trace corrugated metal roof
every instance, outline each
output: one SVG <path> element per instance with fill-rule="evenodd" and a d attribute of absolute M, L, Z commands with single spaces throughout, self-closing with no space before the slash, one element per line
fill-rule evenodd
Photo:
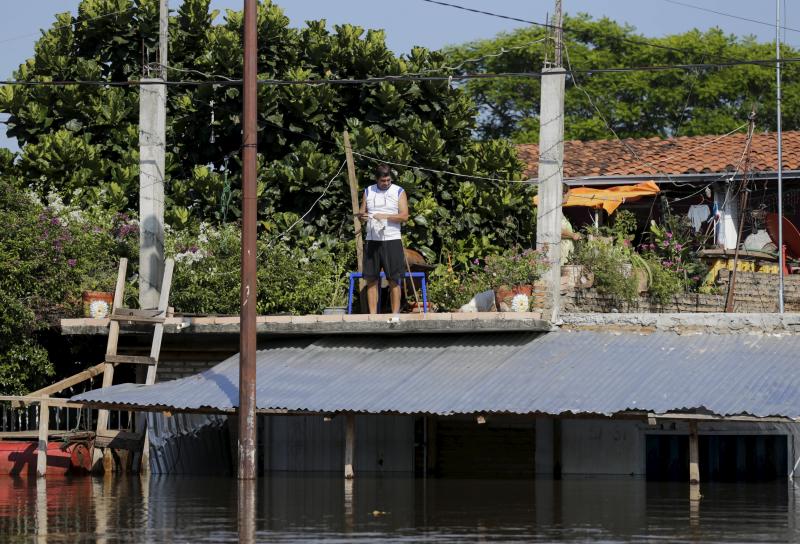
<path fill-rule="evenodd" d="M 686 409 L 702 409 L 718 415 L 739 415 L 799 417 L 800 413 L 800 336 L 638 334 L 628 333 L 559 331 L 542 335 L 527 333 L 503 334 L 330 337 L 303 344 L 260 351 L 257 358 L 257 406 L 259 410 L 381 413 L 385 412 L 449 414 L 460 413 L 584 413 L 608 415 L 631 410 L 661 413 Z M 150 385 L 123 384 L 78 395 L 72 400 L 143 409 L 214 410 L 229 411 L 238 406 L 238 355 L 194 377 Z"/>

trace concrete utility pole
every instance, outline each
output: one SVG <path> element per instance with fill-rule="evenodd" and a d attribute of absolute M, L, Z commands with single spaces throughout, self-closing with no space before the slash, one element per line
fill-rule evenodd
<path fill-rule="evenodd" d="M 239 406 L 238 413 L 238 479 L 254 479 L 256 475 L 256 297 L 257 290 L 256 277 L 256 233 L 257 209 L 256 205 L 257 101 L 257 0 L 244 0 L 243 137 L 242 161 L 243 165 L 241 284 Z"/>
<path fill-rule="evenodd" d="M 547 291 L 547 303 L 550 308 L 552 321 L 558 321 L 561 302 L 560 297 L 561 275 L 560 269 L 561 249 L 564 111 L 565 72 L 561 64 L 562 54 L 562 14 L 561 0 L 556 0 L 553 35 L 555 46 L 555 61 L 553 65 L 549 65 L 546 60 L 542 71 L 541 84 L 538 184 L 539 203 L 537 214 L 537 249 L 546 250 L 546 256 L 549 267 L 543 278 Z"/>
<path fill-rule="evenodd" d="M 159 41 L 159 78 L 143 78 L 144 85 L 140 85 L 140 119 L 139 123 L 140 169 L 140 196 L 139 200 L 140 238 L 139 273 L 140 282 L 139 303 L 141 308 L 154 308 L 158 306 L 164 265 L 164 185 L 166 122 L 166 95 L 168 35 L 168 0 L 160 0 Z"/>

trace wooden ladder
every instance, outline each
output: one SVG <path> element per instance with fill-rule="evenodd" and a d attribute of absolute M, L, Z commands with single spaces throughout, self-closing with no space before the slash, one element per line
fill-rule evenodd
<path fill-rule="evenodd" d="M 168 304 L 174 265 L 173 259 L 166 259 L 158 306 L 156 309 L 135 309 L 122 307 L 128 260 L 124 258 L 120 262 L 112 306 L 109 313 L 110 324 L 105 358 L 101 365 L 103 369 L 102 388 L 110 387 L 113 382 L 115 366 L 119 364 L 147 365 L 145 384 L 154 384 L 155 380 Z M 98 410 L 93 458 L 93 470 L 98 471 L 102 469 L 110 471 L 113 465 L 111 450 L 117 448 L 133 451 L 133 469 L 137 472 L 140 466 L 143 472 L 149 471 L 149 444 L 146 431 L 146 419 L 142 413 L 136 416 L 136 431 L 133 433 L 108 429 L 109 409 Z M 136 325 L 146 324 L 154 326 L 151 348 L 149 356 L 139 356 L 119 354 L 118 348 L 120 325 Z"/>

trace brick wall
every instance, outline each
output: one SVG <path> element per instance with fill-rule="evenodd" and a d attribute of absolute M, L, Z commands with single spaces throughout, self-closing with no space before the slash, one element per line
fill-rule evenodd
<path fill-rule="evenodd" d="M 562 298 L 563 312 L 596 312 L 601 313 L 614 311 L 655 313 L 716 312 L 724 311 L 728 284 L 728 271 L 722 270 L 717 278 L 715 291 L 720 294 L 706 294 L 694 293 L 677 296 L 665 305 L 651 300 L 648 296 L 641 296 L 631 304 L 619 303 L 597 292 L 596 288 L 582 289 L 567 288 Z M 738 272 L 736 279 L 736 290 L 734 302 L 734 312 L 751 313 L 777 312 L 778 275 L 774 275 L 748 272 Z M 790 312 L 800 311 L 800 275 L 785 276 L 784 290 L 785 298 L 785 311 Z"/>

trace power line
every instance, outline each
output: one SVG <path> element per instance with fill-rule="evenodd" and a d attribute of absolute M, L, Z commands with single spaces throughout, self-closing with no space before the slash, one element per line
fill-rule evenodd
<path fill-rule="evenodd" d="M 258 80 L 259 85 L 279 86 L 300 85 L 314 86 L 329 85 L 361 85 L 378 84 L 384 82 L 442 82 L 507 78 L 538 78 L 559 74 L 556 72 L 503 72 L 499 73 L 470 73 L 445 76 L 393 75 L 356 79 L 304 79 L 296 80 L 268 79 Z M 238 86 L 242 84 L 242 79 L 223 80 L 193 80 L 171 81 L 149 80 L 110 81 L 96 80 L 1 80 L 0 85 L 29 86 L 71 86 L 78 85 L 108 87 L 137 87 L 149 85 L 184 86 Z M 592 75 L 610 73 L 655 72 L 678 70 L 686 71 L 690 70 L 724 68 L 747 65 L 773 67 L 777 62 L 788 64 L 800 62 L 800 57 L 790 57 L 779 59 L 758 59 L 712 63 L 698 63 L 604 68 L 570 69 L 566 73 Z"/>
<path fill-rule="evenodd" d="M 358 152 L 354 150 L 352 154 L 375 162 L 389 164 L 389 165 L 441 174 L 451 175 L 451 176 L 484 181 L 489 181 L 502 183 L 529 184 L 537 183 L 532 180 L 514 180 L 497 178 L 465 174 L 419 166 L 409 164 L 394 162 L 388 160 Z"/>
<path fill-rule="evenodd" d="M 81 23 L 90 22 L 116 15 L 122 14 L 137 9 L 137 7 L 133 6 L 132 7 L 122 10 L 107 13 L 89 18 L 80 18 L 79 14 L 71 24 L 52 27 L 46 30 L 46 32 L 63 29 L 70 28 Z M 0 44 L 9 42 L 40 35 L 41 32 L 45 32 L 41 28 L 40 31 L 35 33 L 31 33 L 24 35 L 20 35 L 5 39 L 0 40 Z"/>
<path fill-rule="evenodd" d="M 338 170 L 330 180 L 319 196 L 313 203 L 309 209 L 286 229 L 282 232 L 272 237 L 269 243 L 270 245 L 280 238 L 285 237 L 294 227 L 305 219 L 327 193 L 335 179 L 340 175 L 348 161 L 344 160 L 341 164 Z"/>
<path fill-rule="evenodd" d="M 560 30 L 566 33 L 578 33 L 578 31 L 563 26 L 559 26 L 500 14 L 483 10 L 479 10 L 459 5 L 437 0 L 421 0 L 424 2 L 430 3 L 470 12 L 532 25 L 554 30 Z M 683 53 L 697 54 L 700 52 L 690 49 L 674 47 L 638 39 L 622 37 L 613 37 L 623 42 Z M 720 59 L 737 60 L 723 55 L 718 55 Z"/>
<path fill-rule="evenodd" d="M 528 20 L 511 16 L 504 15 L 482 10 L 475 9 L 455 4 L 434 0 L 421 0 L 424 2 L 443 6 L 493 17 L 518 22 L 524 23 L 551 29 L 557 29 L 561 28 L 554 25 Z"/>
<path fill-rule="evenodd" d="M 449 71 L 454 72 L 461 69 L 465 64 L 479 62 L 491 58 L 496 58 L 513 51 L 527 48 L 538 43 L 543 42 L 548 38 L 545 37 L 527 42 L 517 46 L 507 47 L 502 47 L 493 53 L 489 53 L 479 57 L 469 58 L 454 66 L 443 65 L 439 67 L 431 68 L 415 72 L 410 72 L 396 76 L 385 76 L 388 77 L 401 77 L 418 76 L 438 72 Z M 174 71 L 183 73 L 200 75 L 210 79 L 219 79 L 236 82 L 241 81 L 220 74 L 203 72 L 199 70 L 182 68 L 170 65 L 166 65 L 156 62 L 147 64 L 147 68 L 151 70 L 157 70 L 163 68 Z"/>
<path fill-rule="evenodd" d="M 774 23 L 759 20 L 736 15 L 699 6 L 675 0 L 661 0 L 661 1 L 697 10 L 711 13 L 734 19 L 750 22 L 767 26 L 771 28 L 775 27 Z M 800 30 L 786 26 L 781 26 L 780 29 L 796 32 L 800 32 Z"/>

